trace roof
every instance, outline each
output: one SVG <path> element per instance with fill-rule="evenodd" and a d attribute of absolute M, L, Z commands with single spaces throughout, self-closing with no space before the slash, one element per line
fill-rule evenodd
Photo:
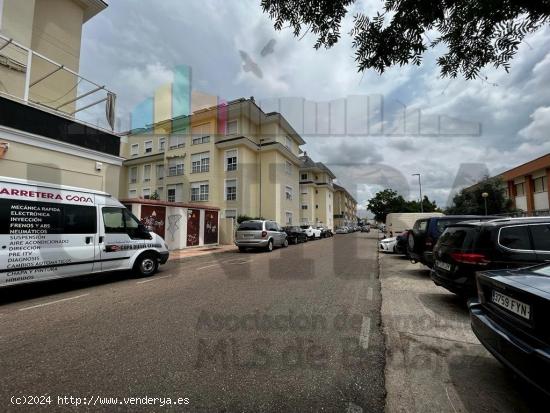
<path fill-rule="evenodd" d="M 89 20 L 96 15 L 107 8 L 108 4 L 102 0 L 76 0 L 83 8 L 84 12 L 83 17 L 83 24 Z"/>
<path fill-rule="evenodd" d="M 334 174 L 324 163 L 320 162 L 314 162 L 307 154 L 303 154 L 305 155 L 299 157 L 302 163 L 301 168 L 302 169 L 314 169 L 327 173 L 332 179 L 337 178 Z"/>
<path fill-rule="evenodd" d="M 347 189 L 337 184 L 333 183 L 334 190 L 336 191 L 340 191 L 345 192 L 357 205 L 357 202 L 353 196 L 351 195 Z"/>
<path fill-rule="evenodd" d="M 550 153 L 549 153 L 508 170 L 498 175 L 500 177 L 505 181 L 509 180 L 526 175 L 541 169 L 550 168 Z"/>

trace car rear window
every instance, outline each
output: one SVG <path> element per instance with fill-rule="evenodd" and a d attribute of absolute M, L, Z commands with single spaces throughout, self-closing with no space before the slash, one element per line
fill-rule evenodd
<path fill-rule="evenodd" d="M 414 225 L 413 229 L 421 232 L 425 232 L 427 227 L 428 221 L 426 220 L 417 220 Z"/>
<path fill-rule="evenodd" d="M 304 225 L 299 227 L 302 229 L 307 229 L 310 227 L 308 225 Z"/>
<path fill-rule="evenodd" d="M 505 227 L 501 228 L 499 235 L 499 243 L 503 246 L 510 249 L 523 250 L 532 250 L 529 234 L 528 228 L 525 224 L 521 226 L 515 226 Z"/>
<path fill-rule="evenodd" d="M 438 234 L 442 234 L 447 226 L 458 221 L 454 220 L 437 220 L 436 223 L 436 230 Z"/>
<path fill-rule="evenodd" d="M 447 228 L 439 239 L 439 243 L 442 245 L 453 248 L 465 248 L 470 244 L 475 232 L 475 228 L 471 227 L 455 227 L 457 226 Z"/>
<path fill-rule="evenodd" d="M 538 251 L 550 251 L 550 224 L 545 224 L 541 225 L 533 225 L 530 227 L 534 245 L 534 249 Z"/>
<path fill-rule="evenodd" d="M 262 230 L 263 224 L 262 226 L 262 222 L 244 222 L 239 225 L 238 230 Z"/>

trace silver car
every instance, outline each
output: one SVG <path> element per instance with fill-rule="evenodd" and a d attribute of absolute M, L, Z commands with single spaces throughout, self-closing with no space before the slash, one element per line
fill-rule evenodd
<path fill-rule="evenodd" d="M 267 220 L 252 220 L 242 222 L 237 229 L 235 237 L 235 244 L 239 249 L 242 252 L 249 248 L 264 249 L 270 253 L 274 247 L 287 247 L 288 245 L 287 235 L 283 228 L 279 226 L 278 222 Z"/>

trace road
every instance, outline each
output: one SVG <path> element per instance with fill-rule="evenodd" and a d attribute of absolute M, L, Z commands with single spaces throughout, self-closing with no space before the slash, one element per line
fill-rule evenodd
<path fill-rule="evenodd" d="M 380 325 L 381 296 L 378 270 L 376 234 L 354 233 L 276 250 L 272 253 L 254 252 L 247 253 L 229 252 L 168 262 L 155 277 L 139 279 L 120 273 L 72 279 L 0 290 L 0 344 L 2 349 L 0 403 L 3 411 L 42 410 L 34 406 L 16 406 L 10 403 L 11 396 L 50 395 L 49 410 L 69 410 L 71 406 L 59 404 L 58 396 L 80 397 L 80 411 L 140 410 L 139 405 L 100 405 L 103 398 L 118 397 L 115 403 L 125 402 L 124 397 L 188 398 L 188 404 L 171 408 L 186 411 L 319 411 L 378 412 L 384 409 L 384 345 Z M 158 405 L 141 406 L 141 411 L 164 410 Z"/>

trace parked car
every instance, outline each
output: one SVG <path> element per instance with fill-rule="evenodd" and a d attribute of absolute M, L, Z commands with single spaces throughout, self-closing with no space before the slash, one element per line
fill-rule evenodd
<path fill-rule="evenodd" d="M 321 238 L 325 238 L 333 236 L 332 232 L 328 227 L 322 226 L 318 226 L 315 228 L 321 231 Z"/>
<path fill-rule="evenodd" d="M 335 233 L 336 234 L 345 234 L 349 233 L 349 229 L 347 227 L 343 226 L 344 227 L 340 227 L 336 228 Z"/>
<path fill-rule="evenodd" d="M 478 300 L 470 301 L 469 305 L 472 329 L 482 344 L 503 364 L 525 380 L 550 396 L 550 336 L 548 328 L 548 315 L 550 311 L 550 265 L 544 264 L 538 266 L 516 270 L 497 270 L 482 272 L 477 275 Z M 546 237 L 546 247 L 549 248 L 550 238 Z"/>
<path fill-rule="evenodd" d="M 410 231 L 406 230 L 396 236 L 396 248 L 395 248 L 397 253 L 400 254 L 406 255 L 408 258 L 408 253 L 407 249 L 409 232 Z"/>
<path fill-rule="evenodd" d="M 369 233 L 370 231 L 370 225 L 365 225 L 361 227 L 361 232 L 364 232 Z"/>
<path fill-rule="evenodd" d="M 481 221 L 492 220 L 502 218 L 495 216 L 463 215 L 454 215 L 450 216 L 441 216 L 429 217 L 417 220 L 409 234 L 407 248 L 409 257 L 412 261 L 419 262 L 431 268 L 433 265 L 433 248 L 446 227 L 451 224 L 464 221 Z"/>
<path fill-rule="evenodd" d="M 274 247 L 287 247 L 288 243 L 287 234 L 283 228 L 281 228 L 277 222 L 269 220 L 252 220 L 242 222 L 237 229 L 235 237 L 235 243 L 241 252 L 245 251 L 247 248 L 264 249 L 270 253 Z"/>
<path fill-rule="evenodd" d="M 381 251 L 387 252 L 391 252 L 395 253 L 396 251 L 397 238 L 396 237 L 392 237 L 390 238 L 386 238 L 381 240 L 379 244 L 379 247 Z"/>
<path fill-rule="evenodd" d="M 303 225 L 299 227 L 307 234 L 307 235 L 309 239 L 320 239 L 321 237 L 321 230 L 320 230 L 316 228 L 311 225 Z"/>
<path fill-rule="evenodd" d="M 288 239 L 290 244 L 291 243 L 296 244 L 308 241 L 308 237 L 306 233 L 298 226 L 286 226 L 288 227 L 284 227 L 284 229 L 287 235 L 287 239 Z"/>
<path fill-rule="evenodd" d="M 466 296 L 475 296 L 475 271 L 498 269 L 506 269 L 524 267 L 550 260 L 550 217 L 538 218 L 509 218 L 483 222 L 468 222 L 449 225 L 438 241 L 434 249 L 434 266 L 430 275 L 436 285 L 442 286 L 452 292 Z"/>

